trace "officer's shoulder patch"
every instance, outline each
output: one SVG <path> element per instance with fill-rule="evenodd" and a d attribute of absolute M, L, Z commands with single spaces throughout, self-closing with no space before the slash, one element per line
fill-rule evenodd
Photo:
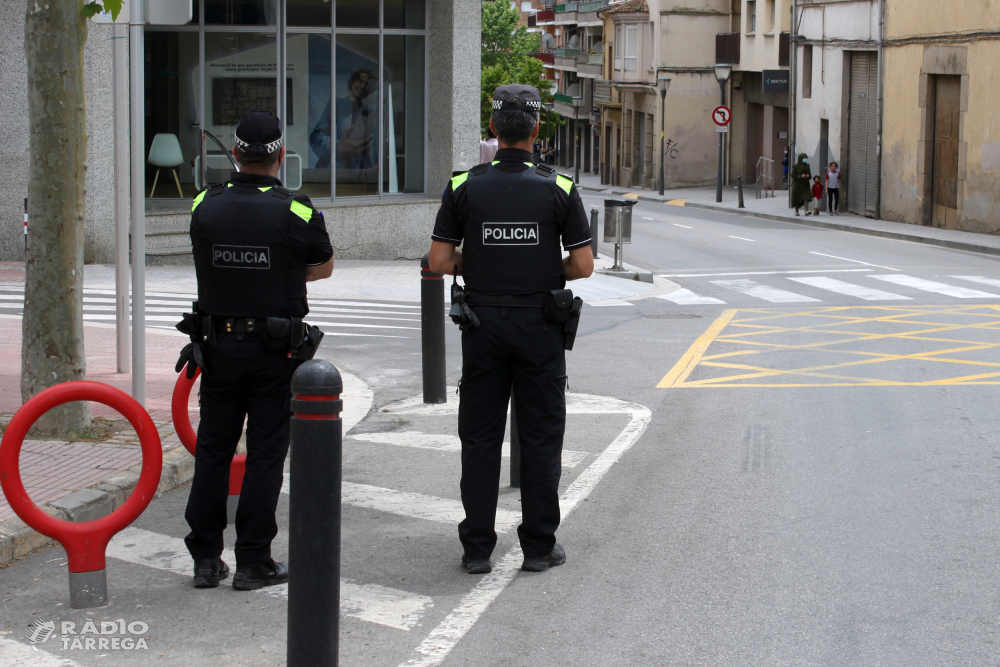
<path fill-rule="evenodd" d="M 203 191 L 198 193 L 193 200 L 192 208 L 192 212 L 195 210 L 205 197 L 207 191 Z"/>
<path fill-rule="evenodd" d="M 271 189 L 270 191 L 272 195 L 280 199 L 284 200 L 290 197 L 294 197 L 294 192 L 284 187 L 275 185 Z"/>
<path fill-rule="evenodd" d="M 313 210 L 311 207 L 293 199 L 290 207 L 290 211 L 308 223 L 310 221 L 313 214 Z"/>
<path fill-rule="evenodd" d="M 545 178 L 547 178 L 555 173 L 555 169 L 547 165 L 541 164 L 534 165 L 529 163 L 529 166 L 535 166 L 536 174 Z"/>
<path fill-rule="evenodd" d="M 573 180 L 567 177 L 560 175 L 556 175 L 556 181 L 557 185 L 561 188 L 568 194 L 570 194 L 573 184 Z"/>
<path fill-rule="evenodd" d="M 457 190 L 461 185 L 465 183 L 469 176 L 469 172 L 464 172 L 451 178 L 451 184 L 453 192 Z"/>
<path fill-rule="evenodd" d="M 469 173 L 474 176 L 478 176 L 483 174 L 487 172 L 489 165 L 486 163 L 475 166 L 471 169 Z"/>

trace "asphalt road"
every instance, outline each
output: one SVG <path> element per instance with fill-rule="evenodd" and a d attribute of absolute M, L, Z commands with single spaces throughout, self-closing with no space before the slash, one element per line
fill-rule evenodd
<path fill-rule="evenodd" d="M 626 261 L 668 277 L 686 290 L 611 307 L 586 307 L 576 348 L 568 357 L 570 391 L 600 398 L 578 399 L 568 427 L 562 489 L 584 482 L 648 407 L 648 426 L 581 496 L 558 533 L 570 560 L 544 575 L 518 574 L 484 589 L 483 579 L 461 573 L 454 525 L 440 519 L 458 495 L 455 415 L 397 403 L 420 392 L 419 340 L 339 340 L 323 353 L 373 386 L 377 409 L 345 440 L 345 478 L 355 499 L 344 510 L 344 575 L 358 601 L 342 620 L 342 665 L 863 665 L 993 665 L 1000 661 L 996 640 L 1000 599 L 998 539 L 1000 449 L 995 442 L 1000 356 L 1000 259 L 898 241 L 643 202 L 634 207 L 633 244 L 625 248 Z M 149 653 L 66 649 L 53 639 L 40 648 L 80 664 L 261 665 L 284 665 L 285 600 L 265 594 L 190 590 L 182 552 L 171 571 L 187 493 L 183 488 L 156 501 L 136 525 L 130 543 L 148 555 L 108 559 L 113 606 L 88 613 L 68 610 L 61 549 L 42 550 L 0 573 L 0 639 L 24 642 L 23 631 L 34 618 L 140 620 L 149 624 Z M 472 606 L 456 638 L 455 611 L 477 593 L 494 595 L 488 608 Z M 458 331 L 448 327 L 449 381 L 459 379 Z M 386 489 L 406 493 L 397 512 L 378 508 Z M 500 506 L 516 519 L 518 493 L 503 487 Z M 516 545 L 508 529 L 493 556 L 498 564 Z M 283 500 L 276 554 L 283 555 L 286 541 Z"/>

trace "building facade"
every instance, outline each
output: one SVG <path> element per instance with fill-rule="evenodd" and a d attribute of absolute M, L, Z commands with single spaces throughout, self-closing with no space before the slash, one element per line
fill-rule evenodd
<path fill-rule="evenodd" d="M 478 162 L 478 95 L 457 95 L 457 91 L 479 90 L 480 4 L 457 0 L 203 0 L 185 25 L 147 25 L 144 30 L 145 89 L 142 93 L 145 122 L 145 152 L 130 158 L 144 164 L 144 182 L 131 184 L 130 195 L 146 199 L 147 264 L 191 263 L 190 244 L 187 234 L 191 198 L 207 185 L 227 178 L 236 124 L 250 109 L 274 110 L 285 122 L 286 159 L 282 181 L 292 190 L 308 195 L 324 214 L 338 258 L 379 259 L 418 258 L 426 251 L 441 191 L 453 171 L 471 168 Z M 91 24 L 85 55 L 89 143 L 85 262 L 114 262 L 114 133 L 128 134 L 128 123 L 112 122 L 113 25 Z M 6 185 L 0 197 L 1 220 L 20 220 L 27 183 L 28 135 L 26 94 L 26 69 L 23 41 L 26 2 L 13 0 L 0 4 L 0 88 L 15 92 L 1 101 L 7 124 L 0 137 L 0 175 Z M 0 227 L 0 257 L 8 261 L 22 259 L 21 229 L 11 224 Z M 285 81 L 278 81 L 279 62 L 284 64 Z"/>

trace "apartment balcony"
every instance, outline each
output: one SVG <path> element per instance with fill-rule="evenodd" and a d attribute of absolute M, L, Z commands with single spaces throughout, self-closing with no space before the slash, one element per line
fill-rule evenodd
<path fill-rule="evenodd" d="M 589 119 L 592 104 L 588 103 L 588 96 L 572 96 L 562 93 L 556 93 L 554 96 L 554 110 L 565 118 L 576 119 Z M 584 87 L 584 94 L 587 95 L 589 87 Z"/>
<path fill-rule="evenodd" d="M 577 69 L 577 50 L 573 49 L 556 49 L 553 51 L 554 59 L 554 67 L 561 70 L 575 72 Z"/>
<path fill-rule="evenodd" d="M 620 107 L 622 103 L 621 100 L 621 93 L 613 86 L 611 81 L 600 79 L 593 81 L 593 97 L 595 105 L 609 107 Z"/>
<path fill-rule="evenodd" d="M 554 54 L 551 52 L 539 52 L 534 54 L 534 57 L 542 61 L 546 66 L 550 67 L 554 65 Z"/>
<path fill-rule="evenodd" d="M 559 4 L 555 5 L 554 22 L 557 25 L 572 25 L 577 23 L 577 2 L 571 2 L 569 3 Z"/>
<path fill-rule="evenodd" d="M 534 14 L 535 25 L 551 24 L 554 20 L 555 16 L 554 11 L 550 9 L 542 10 Z M 531 25 L 529 17 L 529 26 Z"/>
<path fill-rule="evenodd" d="M 593 2 L 580 2 L 577 6 L 577 25 L 583 26 L 588 25 L 603 25 L 603 21 L 598 17 L 597 13 L 606 3 L 602 0 L 598 0 Z"/>
<path fill-rule="evenodd" d="M 578 76 L 587 78 L 596 79 L 600 78 L 602 74 L 603 62 L 603 54 L 597 53 L 579 53 L 576 58 L 577 66 L 576 71 Z"/>

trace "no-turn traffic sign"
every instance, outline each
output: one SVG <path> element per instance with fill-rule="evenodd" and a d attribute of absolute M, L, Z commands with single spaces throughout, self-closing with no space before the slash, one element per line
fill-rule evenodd
<path fill-rule="evenodd" d="M 719 126 L 727 126 L 731 120 L 731 110 L 725 106 L 717 106 L 712 113 L 712 118 L 715 124 Z"/>

